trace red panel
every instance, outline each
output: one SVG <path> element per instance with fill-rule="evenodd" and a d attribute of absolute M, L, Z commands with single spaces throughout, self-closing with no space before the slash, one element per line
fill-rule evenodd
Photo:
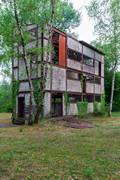
<path fill-rule="evenodd" d="M 63 67 L 66 67 L 66 37 L 62 35 L 60 35 L 59 38 L 59 65 Z"/>

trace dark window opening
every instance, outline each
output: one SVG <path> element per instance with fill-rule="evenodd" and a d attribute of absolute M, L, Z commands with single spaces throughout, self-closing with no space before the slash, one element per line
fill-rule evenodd
<path fill-rule="evenodd" d="M 101 97 L 102 96 L 98 95 L 96 96 L 95 97 L 95 101 L 100 102 L 101 102 Z"/>
<path fill-rule="evenodd" d="M 101 62 L 99 62 L 99 76 L 101 76 Z"/>
<path fill-rule="evenodd" d="M 76 103 L 82 100 L 82 96 L 80 95 L 71 94 L 67 95 L 69 96 L 69 102 L 72 103 Z"/>
<path fill-rule="evenodd" d="M 53 49 L 52 56 L 52 60 L 54 64 L 59 64 L 59 33 L 55 32 L 53 32 L 52 39 L 52 45 Z"/>
<path fill-rule="evenodd" d="M 58 93 L 54 94 L 52 94 L 52 115 L 53 117 L 62 116 L 63 112 L 62 114 L 63 109 L 62 111 L 63 105 L 62 98 L 62 94 Z"/>
<path fill-rule="evenodd" d="M 23 118 L 24 116 L 25 102 L 25 98 L 23 97 L 18 97 L 18 117 Z"/>
<path fill-rule="evenodd" d="M 83 55 L 83 60 L 85 64 L 90 66 L 94 66 L 94 59 L 91 58 L 87 56 Z"/>
<path fill-rule="evenodd" d="M 93 102 L 94 100 L 94 95 L 93 94 L 91 95 L 84 95 L 84 99 L 83 97 L 84 101 L 90 102 Z"/>
<path fill-rule="evenodd" d="M 90 83 L 94 83 L 94 76 L 92 75 L 87 75 L 86 77 L 86 81 Z"/>
<path fill-rule="evenodd" d="M 80 80 L 81 78 L 81 74 L 79 73 L 68 70 L 67 71 L 67 79 Z"/>
<path fill-rule="evenodd" d="M 71 49 L 68 49 L 68 58 L 73 60 L 80 61 L 82 60 L 82 56 L 81 53 L 78 52 Z"/>
<path fill-rule="evenodd" d="M 95 84 L 101 84 L 101 78 L 97 77 L 95 77 Z"/>

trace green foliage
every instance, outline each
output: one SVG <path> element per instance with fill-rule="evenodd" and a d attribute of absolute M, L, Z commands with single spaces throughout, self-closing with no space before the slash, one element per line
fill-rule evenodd
<path fill-rule="evenodd" d="M 104 114 L 105 112 L 105 94 L 103 94 L 101 95 L 101 99 L 100 110 L 101 114 Z"/>
<path fill-rule="evenodd" d="M 68 93 L 66 91 L 64 94 L 64 102 L 66 115 L 67 115 L 68 109 L 70 105 Z"/>
<path fill-rule="evenodd" d="M 12 89 L 11 84 L 10 84 L 6 82 L 5 82 L 1 84 L 0 87 L 0 112 L 12 112 Z"/>
<path fill-rule="evenodd" d="M 95 115 L 96 114 L 100 113 L 100 109 L 99 104 L 97 101 L 94 101 L 93 103 L 94 111 Z"/>
<path fill-rule="evenodd" d="M 79 118 L 84 118 L 87 114 L 87 112 L 88 102 L 80 101 L 82 102 L 77 102 L 77 104 L 78 114 Z"/>
<path fill-rule="evenodd" d="M 12 97 L 13 95 L 12 100 L 12 106 L 14 110 L 16 107 L 16 98 L 18 94 L 19 88 L 19 84 L 21 83 L 17 80 L 18 81 L 14 80 L 12 83 Z"/>

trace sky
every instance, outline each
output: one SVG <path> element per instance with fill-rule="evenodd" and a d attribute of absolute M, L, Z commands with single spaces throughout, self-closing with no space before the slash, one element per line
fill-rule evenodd
<path fill-rule="evenodd" d="M 87 12 L 85 8 L 86 5 L 90 5 L 89 4 L 91 0 L 70 0 L 68 1 L 72 2 L 75 9 L 82 11 L 82 19 L 81 23 L 79 27 L 74 29 L 73 32 L 77 33 L 79 38 L 79 40 L 83 40 L 89 43 L 93 40 L 95 39 L 94 32 L 94 24 L 92 20 L 88 17 Z"/>

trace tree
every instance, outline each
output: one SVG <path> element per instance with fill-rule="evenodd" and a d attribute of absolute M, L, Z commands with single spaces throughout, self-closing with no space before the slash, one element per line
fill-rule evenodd
<path fill-rule="evenodd" d="M 38 119 L 43 107 L 44 91 L 47 73 L 48 68 L 46 64 L 43 59 L 43 55 L 45 50 L 45 47 L 38 47 L 38 43 L 36 43 L 36 47 L 35 49 L 31 49 L 31 53 L 36 54 L 37 56 L 41 54 L 41 68 L 40 66 L 41 72 L 41 77 L 39 81 L 38 83 L 37 81 L 37 92 L 35 91 L 35 87 L 33 82 L 32 81 L 30 73 L 28 66 L 28 59 L 27 50 L 26 46 L 30 39 L 29 35 L 30 35 L 28 31 L 27 30 L 27 26 L 31 23 L 41 27 L 41 32 L 44 32 L 46 26 L 48 27 L 47 31 L 48 35 L 48 43 L 46 61 L 47 62 L 49 58 L 49 55 L 50 51 L 52 27 L 55 21 L 53 21 L 59 17 L 57 16 L 61 16 L 58 6 L 63 1 L 47 0 L 25 0 L 27 1 L 21 0 L 10 0 L 8 1 L 4 1 L 4 5 L 0 10 L 0 17 L 1 21 L 0 28 L 1 38 L 1 42 L 0 44 L 2 48 L 2 52 L 1 59 L 4 62 L 8 59 L 17 57 L 22 56 L 24 63 L 30 90 L 30 107 L 29 124 L 32 124 L 32 120 L 34 119 L 35 122 L 38 122 Z M 36 103 L 37 108 L 35 116 L 33 118 L 32 114 L 33 99 L 35 99 L 36 95 L 37 94 L 38 103 Z M 21 45 L 22 52 L 20 55 L 19 50 L 19 45 Z M 15 44 L 17 51 L 13 51 L 14 47 Z M 66 1 L 66 5 L 68 5 L 69 7 L 69 5 Z M 13 89 L 15 89 L 14 86 Z"/>
<path fill-rule="evenodd" d="M 109 111 L 109 115 L 111 115 L 113 101 L 114 93 L 115 79 L 115 75 L 119 62 L 119 58 L 120 40 L 120 1 L 118 0 L 108 0 L 110 1 L 104 0 L 92 0 L 91 4 L 87 7 L 88 12 L 89 16 L 95 20 L 95 31 L 98 36 L 98 39 L 101 44 L 106 44 L 109 48 L 109 58 L 110 56 L 112 60 L 111 64 L 112 80 L 111 90 L 110 101 Z"/>

